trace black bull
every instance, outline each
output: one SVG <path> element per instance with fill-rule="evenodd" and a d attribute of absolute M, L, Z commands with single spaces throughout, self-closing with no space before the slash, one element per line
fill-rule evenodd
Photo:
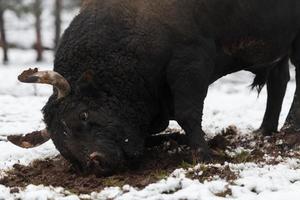
<path fill-rule="evenodd" d="M 284 126 L 283 131 L 298 132 L 300 124 L 300 0 L 172 0 L 90 0 L 84 4 L 80 14 L 75 18 L 64 34 L 57 50 L 54 67 L 55 74 L 48 72 L 27 71 L 18 78 L 24 82 L 51 83 L 56 88 L 43 110 L 47 131 L 57 148 L 63 156 L 82 169 L 88 169 L 100 174 L 106 174 L 114 171 L 126 160 L 135 159 L 142 155 L 146 138 L 165 129 L 170 119 L 175 119 L 185 131 L 188 139 L 188 145 L 198 152 L 202 159 L 210 159 L 210 154 L 201 125 L 202 120 L 203 104 L 209 85 L 224 75 L 245 69 L 256 74 L 253 85 L 260 89 L 267 83 L 268 96 L 266 112 L 259 131 L 266 136 L 277 131 L 278 120 L 289 79 L 289 58 L 296 67 L 297 88 L 292 106 Z"/>

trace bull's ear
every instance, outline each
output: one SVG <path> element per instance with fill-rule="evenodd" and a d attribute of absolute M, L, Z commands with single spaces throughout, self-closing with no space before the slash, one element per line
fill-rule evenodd
<path fill-rule="evenodd" d="M 79 79 L 78 79 L 76 87 L 76 93 L 79 94 L 86 96 L 92 96 L 96 95 L 97 90 L 96 89 L 96 84 L 94 79 L 95 75 L 94 71 L 92 70 L 88 70 L 86 71 L 85 71 Z"/>

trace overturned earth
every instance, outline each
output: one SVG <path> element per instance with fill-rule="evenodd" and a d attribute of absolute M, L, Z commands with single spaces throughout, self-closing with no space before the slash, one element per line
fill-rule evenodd
<path fill-rule="evenodd" d="M 134 169 L 125 169 L 124 171 L 109 177 L 96 177 L 95 175 L 78 173 L 65 159 L 60 156 L 51 159 L 37 160 L 26 166 L 15 164 L 12 169 L 6 172 L 4 177 L 0 180 L 0 184 L 12 188 L 11 192 L 19 192 L 19 188 L 24 188 L 30 184 L 47 186 L 62 187 L 71 192 L 77 194 L 89 194 L 92 192 L 99 192 L 106 187 L 115 186 L 122 186 L 126 184 L 139 188 L 142 188 L 150 184 L 167 177 L 176 169 L 181 168 L 186 169 L 190 169 L 186 176 L 190 178 L 197 179 L 201 182 L 212 179 L 216 174 L 221 178 L 225 179 L 230 182 L 238 178 L 238 175 L 231 171 L 229 167 L 214 167 L 213 165 L 202 163 L 199 169 L 192 169 L 197 164 L 190 149 L 183 145 L 174 138 L 170 137 L 171 139 L 158 146 L 147 148 L 138 168 Z M 282 133 L 276 133 L 268 138 L 255 133 L 251 134 L 240 134 L 235 126 L 230 126 L 212 139 L 209 139 L 209 144 L 213 152 L 213 164 L 224 164 L 224 162 L 239 163 L 252 162 L 270 164 L 270 165 L 277 164 L 276 158 L 280 156 L 284 158 L 293 157 L 300 158 L 300 154 L 299 150 L 300 140 L 299 133 L 288 134 Z M 166 130 L 166 134 L 170 134 L 181 135 L 180 130 Z M 225 193 L 216 195 L 223 196 L 230 195 L 230 190 Z M 201 170 L 202 173 L 195 173 L 195 170 Z"/>

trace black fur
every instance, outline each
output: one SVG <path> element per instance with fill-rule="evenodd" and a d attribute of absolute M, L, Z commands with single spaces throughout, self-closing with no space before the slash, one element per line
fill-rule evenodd
<path fill-rule="evenodd" d="M 298 35 L 300 26 L 300 0 L 239 0 L 233 1 L 213 0 L 89 0 L 84 6 L 81 12 L 73 21 L 64 34 L 57 51 L 54 69 L 68 80 L 72 88 L 71 95 L 57 101 L 54 93 L 43 110 L 47 127 L 56 146 L 63 156 L 82 169 L 101 174 L 108 174 L 114 172 L 128 160 L 135 160 L 142 155 L 146 138 L 166 128 L 170 119 L 176 119 L 188 135 L 188 143 L 193 149 L 197 149 L 203 159 L 209 159 L 209 152 L 201 125 L 203 104 L 209 84 L 227 74 L 241 70 L 248 70 L 257 74 L 252 85 L 260 91 L 265 83 L 268 83 L 269 98 L 265 118 L 261 128 L 264 134 L 277 130 L 278 119 L 287 81 L 288 71 L 287 59 L 292 48 Z M 100 151 L 102 158 L 91 164 L 89 154 Z M 276 87 L 280 87 L 280 92 L 276 92 Z M 280 59 L 285 61 L 276 63 Z"/>
<path fill-rule="evenodd" d="M 251 86 L 252 89 L 256 89 L 259 95 L 261 91 L 266 84 L 268 79 L 270 70 L 269 68 L 264 68 L 266 69 L 262 69 L 258 72 L 256 72 L 256 75 Z"/>

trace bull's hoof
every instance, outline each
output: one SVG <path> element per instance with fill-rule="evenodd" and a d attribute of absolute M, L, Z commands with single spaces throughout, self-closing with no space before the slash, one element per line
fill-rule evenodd
<path fill-rule="evenodd" d="M 286 134 L 284 140 L 285 138 L 285 142 L 291 147 L 293 147 L 300 146 L 300 135 L 299 133 L 296 133 L 292 134 Z"/>
<path fill-rule="evenodd" d="M 287 134 L 299 134 L 300 136 L 300 127 L 296 127 L 292 125 L 284 125 L 280 131 L 281 132 Z"/>
<path fill-rule="evenodd" d="M 295 148 L 300 147 L 300 130 L 290 129 L 282 129 L 280 133 L 280 139 L 282 139 L 286 145 L 290 148 Z"/>
<path fill-rule="evenodd" d="M 208 163 L 212 162 L 212 158 L 211 154 L 212 155 L 210 151 L 206 151 L 200 148 L 196 149 L 192 149 L 190 153 L 190 159 L 189 157 L 188 162 L 193 164 L 194 165 L 198 164 L 199 163 Z"/>
<path fill-rule="evenodd" d="M 271 136 L 275 133 L 277 133 L 279 132 L 275 129 L 271 129 L 260 127 L 262 128 L 258 128 L 260 129 L 254 131 L 253 133 L 258 135 L 267 136 Z"/>

